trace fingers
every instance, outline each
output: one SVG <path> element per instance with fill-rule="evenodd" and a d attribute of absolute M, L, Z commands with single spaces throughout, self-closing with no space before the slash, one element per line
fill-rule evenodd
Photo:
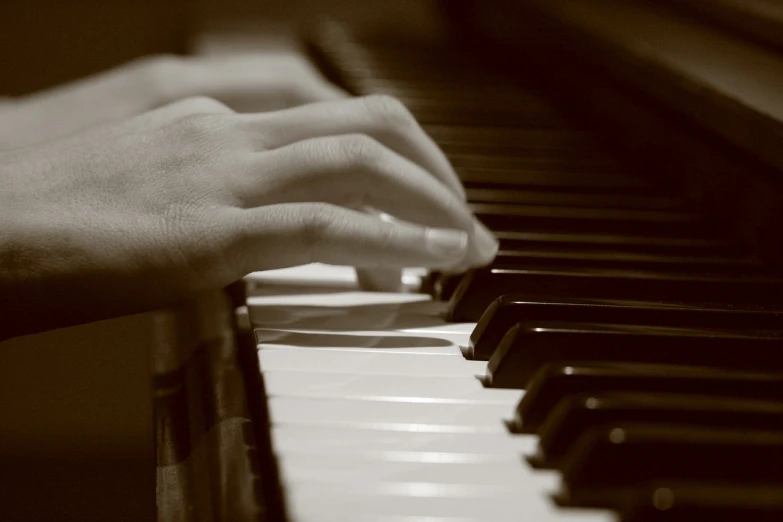
<path fill-rule="evenodd" d="M 352 265 L 360 268 L 421 266 L 434 268 L 456 266 L 463 260 L 468 251 L 468 233 L 458 230 L 423 227 L 405 223 L 388 223 L 360 212 L 331 205 L 306 203 L 275 205 L 235 211 L 230 224 L 233 238 L 231 257 L 239 263 L 244 272 L 294 266 L 315 262 L 342 265 Z"/>
<path fill-rule="evenodd" d="M 473 217 L 469 210 L 453 193 L 418 166 L 365 136 L 340 136 L 303 141 L 283 148 L 257 155 L 258 163 L 243 174 L 239 194 L 248 206 L 280 203 L 320 201 L 353 208 L 371 207 L 410 222 L 468 230 L 473 227 Z"/>
<path fill-rule="evenodd" d="M 303 104 L 343 99 L 350 95 L 320 76 L 313 66 L 299 55 L 282 52 L 264 52 L 191 59 L 183 66 L 185 79 L 181 82 L 188 91 L 179 95 L 208 95 L 219 99 L 239 112 L 258 112 L 283 109 Z"/>
<path fill-rule="evenodd" d="M 340 101 L 328 102 L 264 114 L 246 115 L 242 117 L 251 136 L 256 136 L 259 145 L 268 148 L 277 148 L 300 141 L 319 137 L 356 134 L 368 135 L 392 150 L 418 164 L 437 178 L 454 192 L 459 198 L 464 200 L 465 194 L 458 177 L 445 156 L 432 139 L 426 134 L 406 108 L 396 99 L 386 96 L 371 96 Z"/>

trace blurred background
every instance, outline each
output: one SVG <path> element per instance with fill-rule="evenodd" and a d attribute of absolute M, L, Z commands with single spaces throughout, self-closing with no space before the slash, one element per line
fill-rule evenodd
<path fill-rule="evenodd" d="M 408 26 L 415 30 L 430 30 L 437 25 L 432 2 L 421 0 L 400 0 L 392 2 L 377 0 L 224 0 L 73 0 L 4 0 L 0 5 L 0 95 L 18 95 L 80 77 L 144 55 L 159 53 L 184 53 L 200 49 L 204 41 L 214 42 L 214 35 L 227 36 L 232 42 L 241 40 L 246 47 L 256 38 L 260 42 L 269 41 L 268 34 L 283 37 L 304 21 L 326 15 L 371 27 L 392 20 L 395 25 Z"/>

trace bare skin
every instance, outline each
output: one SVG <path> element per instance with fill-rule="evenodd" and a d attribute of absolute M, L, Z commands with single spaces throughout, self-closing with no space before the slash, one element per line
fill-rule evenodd
<path fill-rule="evenodd" d="M 102 123 L 121 120 L 170 103 L 194 96 L 212 97 L 240 112 L 260 112 L 287 108 L 308 103 L 344 99 L 349 95 L 319 76 L 310 64 L 297 55 L 260 53 L 215 57 L 179 57 L 166 55 L 143 58 L 82 80 L 20 98 L 0 100 L 0 151 L 41 143 Z"/>
<path fill-rule="evenodd" d="M 464 202 L 459 181 L 444 156 L 399 102 L 383 96 L 342 100 L 342 94 L 332 90 L 334 100 L 266 113 L 238 114 L 213 98 L 191 98 L 134 116 L 114 115 L 82 120 L 74 126 L 88 129 L 77 133 L 52 132 L 45 144 L 17 146 L 0 155 L 0 289 L 2 296 L 3 338 L 33 332 L 43 324 L 50 328 L 167 306 L 211 288 L 219 288 L 252 271 L 298 265 L 315 261 L 368 268 L 418 266 L 451 269 L 487 264 L 498 250 L 496 240 L 475 220 Z M 370 208 L 393 215 L 399 220 L 387 223 L 361 211 Z"/>

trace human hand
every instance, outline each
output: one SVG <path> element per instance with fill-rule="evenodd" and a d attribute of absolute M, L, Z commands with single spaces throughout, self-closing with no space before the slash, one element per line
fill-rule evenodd
<path fill-rule="evenodd" d="M 444 156 L 398 101 L 384 97 L 365 97 L 260 114 L 239 115 L 212 99 L 198 98 L 172 104 L 125 121 L 99 127 L 47 144 L 0 155 L 0 284 L 4 298 L 2 314 L 13 336 L 35 329 L 42 314 L 55 327 L 166 306 L 208 289 L 221 287 L 251 271 L 293 266 L 315 261 L 361 267 L 419 266 L 443 269 L 487 264 L 497 252 L 497 241 L 478 223 L 457 194 L 462 188 Z M 356 210 L 369 206 L 403 221 L 390 223 Z"/>
<path fill-rule="evenodd" d="M 345 98 L 348 94 L 324 80 L 307 60 L 297 54 L 269 53 L 246 53 L 213 57 L 182 57 L 170 55 L 143 58 L 84 79 L 17 99 L 0 107 L 4 116 L 0 120 L 0 150 L 7 150 L 35 144 L 62 137 L 98 124 L 125 119 L 160 106 L 193 96 L 210 96 L 238 111 L 257 112 L 280 109 L 311 103 Z"/>

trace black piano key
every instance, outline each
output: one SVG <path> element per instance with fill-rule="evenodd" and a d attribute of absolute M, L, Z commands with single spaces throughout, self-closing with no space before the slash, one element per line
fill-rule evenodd
<path fill-rule="evenodd" d="M 508 187 L 487 185 L 467 184 L 466 191 L 467 200 L 472 203 L 485 203 L 565 207 L 584 207 L 618 209 L 660 210 L 678 210 L 684 207 L 684 202 L 669 197 L 628 194 L 554 191 L 550 190 L 521 189 L 516 187 Z"/>
<path fill-rule="evenodd" d="M 595 208 L 570 208 L 564 207 L 478 203 L 473 203 L 468 205 L 479 220 L 492 230 L 519 230 L 558 233 L 578 232 L 603 235 L 620 234 L 648 237 L 710 237 L 711 233 L 708 225 L 703 219 L 690 213 L 670 211 L 609 209 Z"/>
<path fill-rule="evenodd" d="M 451 299 L 447 316 L 448 320 L 459 322 L 477 321 L 492 301 L 504 294 L 517 294 L 535 296 L 624 299 L 644 301 L 676 301 L 696 303 L 777 304 L 783 302 L 783 280 L 753 274 L 742 277 L 729 275 L 667 274 L 652 272 L 608 270 L 600 269 L 560 269 L 556 271 L 503 269 L 489 269 L 471 270 L 462 280 Z"/>
<path fill-rule="evenodd" d="M 762 273 L 767 271 L 759 262 L 749 259 L 726 257 L 678 257 L 644 253 L 630 253 L 606 251 L 562 252 L 529 249 L 531 250 L 499 250 L 491 266 L 497 268 L 503 268 L 555 270 L 559 268 L 602 268 L 618 270 L 629 270 L 678 273 L 697 272 L 711 274 L 733 274 Z"/>
<path fill-rule="evenodd" d="M 635 392 L 702 395 L 741 399 L 783 401 L 783 374 L 744 372 L 734 370 L 683 366 L 616 363 L 584 362 L 577 364 L 551 364 L 544 367 L 531 379 L 524 395 L 516 408 L 512 426 L 515 431 L 526 433 L 536 433 L 557 404 L 572 395 L 589 393 L 598 394 L 613 392 L 631 393 Z"/>
<path fill-rule="evenodd" d="M 461 163 L 471 165 L 470 167 L 454 165 L 466 189 L 534 191 L 543 192 L 555 192 L 567 194 L 595 195 L 623 197 L 628 196 L 645 197 L 657 197 L 650 193 L 650 187 L 637 179 L 615 174 L 597 174 L 589 172 L 570 172 L 560 165 L 510 165 L 504 168 L 481 167 L 483 157 L 462 158 Z"/>
<path fill-rule="evenodd" d="M 617 510 L 621 513 L 621 522 L 696 522 L 700 521 L 719 522 L 778 522 L 783 520 L 783 484 L 777 483 L 767 485 L 745 486 L 731 484 L 691 483 L 673 481 L 654 484 L 634 490 Z"/>
<path fill-rule="evenodd" d="M 593 188 L 605 192 L 612 192 L 652 194 L 659 190 L 646 177 L 624 173 L 617 163 L 606 158 L 577 158 L 566 156 L 512 156 L 453 153 L 447 156 L 464 183 L 497 183 L 506 185 L 556 187 L 571 187 L 586 190 Z"/>
<path fill-rule="evenodd" d="M 723 430 L 708 428 L 668 425 L 611 424 L 606 426 L 595 428 L 582 435 L 563 460 L 560 468 L 563 480 L 561 493 L 557 496 L 558 503 L 575 506 L 614 506 L 631 490 L 653 481 L 674 480 L 712 482 L 750 485 L 783 482 L 783 434 L 776 432 L 749 430 Z"/>
<path fill-rule="evenodd" d="M 494 387 L 524 389 L 531 378 L 542 366 L 551 363 L 590 361 L 624 362 L 729 368 L 752 371 L 783 371 L 783 331 L 750 331 L 674 328 L 628 325 L 611 325 L 584 323 L 533 323 L 516 326 L 509 330 L 487 364 L 486 383 Z"/>
<path fill-rule="evenodd" d="M 778 431 L 783 432 L 783 403 L 764 401 L 751 401 L 701 395 L 610 392 L 601 394 L 582 394 L 569 397 L 558 403 L 538 432 L 540 439 L 537 453 L 528 460 L 539 467 L 556 468 L 581 434 L 593 427 L 613 423 L 677 424 L 732 429 L 744 429 Z"/>
<path fill-rule="evenodd" d="M 447 155 L 451 153 L 511 156 L 517 155 L 524 156 L 553 155 L 557 157 L 570 156 L 588 157 L 593 156 L 603 157 L 597 146 L 594 134 L 561 128 L 517 128 L 426 125 L 425 129 Z"/>
<path fill-rule="evenodd" d="M 725 239 L 696 237 L 646 237 L 630 235 L 608 234 L 564 233 L 547 233 L 531 231 L 501 231 L 493 231 L 500 243 L 500 249 L 507 250 L 544 249 L 568 252 L 586 252 L 602 249 L 621 252 L 668 255 L 680 257 L 689 256 L 741 256 L 743 252 L 740 246 Z"/>
<path fill-rule="evenodd" d="M 719 325 L 723 328 L 751 329 L 756 328 L 772 329 L 783 328 L 783 311 L 763 310 L 758 307 L 710 306 L 682 303 L 620 301 L 603 299 L 528 298 L 514 294 L 502 296 L 494 301 L 481 317 L 470 336 L 468 356 L 477 360 L 488 360 L 507 331 L 516 324 L 532 321 L 568 321 L 679 327 L 708 327 Z"/>

